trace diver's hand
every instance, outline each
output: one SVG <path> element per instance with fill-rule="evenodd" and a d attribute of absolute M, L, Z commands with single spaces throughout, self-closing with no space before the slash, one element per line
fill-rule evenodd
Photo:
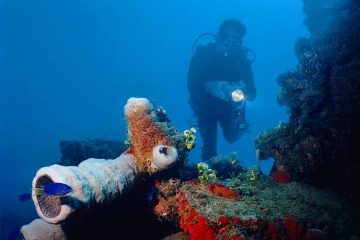
<path fill-rule="evenodd" d="M 213 96 L 220 99 L 226 100 L 228 99 L 228 95 L 227 97 L 225 92 L 224 94 L 223 87 L 224 86 L 228 84 L 228 82 L 224 81 L 209 81 L 211 82 L 206 82 L 205 87 L 205 91 L 209 93 Z"/>

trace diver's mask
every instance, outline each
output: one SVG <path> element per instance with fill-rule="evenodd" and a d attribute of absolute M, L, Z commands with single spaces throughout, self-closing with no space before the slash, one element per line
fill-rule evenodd
<path fill-rule="evenodd" d="M 242 38 L 239 36 L 235 34 L 227 34 L 223 36 L 220 36 L 220 39 L 219 39 L 223 49 L 224 49 L 224 56 L 228 56 L 229 52 L 230 52 L 241 47 L 242 45 Z"/>

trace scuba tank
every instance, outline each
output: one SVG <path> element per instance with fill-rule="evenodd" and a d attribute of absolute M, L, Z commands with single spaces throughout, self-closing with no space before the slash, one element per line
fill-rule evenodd
<path fill-rule="evenodd" d="M 195 40 L 192 47 L 192 52 L 194 55 L 197 45 L 198 47 L 198 43 L 203 37 L 207 36 L 211 36 L 212 37 L 214 41 L 216 41 L 218 37 L 216 34 L 212 33 L 207 33 L 207 32 L 199 35 Z M 242 48 L 245 52 L 246 51 L 251 54 L 251 55 L 249 59 L 250 63 L 253 63 L 256 59 L 256 55 L 254 51 L 249 48 L 242 46 Z"/>

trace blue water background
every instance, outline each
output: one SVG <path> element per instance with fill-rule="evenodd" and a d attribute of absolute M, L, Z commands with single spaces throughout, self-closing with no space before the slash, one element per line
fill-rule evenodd
<path fill-rule="evenodd" d="M 227 144 L 219 131 L 218 152 L 224 155 L 236 150 L 246 166 L 255 165 L 254 140 L 258 133 L 288 120 L 286 109 L 278 106 L 275 101 L 279 89 L 275 81 L 278 74 L 295 67 L 297 61 L 293 49 L 295 38 L 308 35 L 303 23 L 302 4 L 300 0 L 278 0 L 274 1 L 260 0 L 164 1 L 157 0 L 149 1 L 125 1 L 105 0 L 99 1 L 71 0 L 1 0 L 0 41 L 1 66 L 0 87 L 0 185 L 0 211 L 3 221 L 1 228 L 5 229 L 10 225 L 23 224 L 36 217 L 32 202 L 20 203 L 16 201 L 16 196 L 29 190 L 36 170 L 43 166 L 52 164 L 60 158 L 59 141 L 89 138 L 103 138 L 121 140 L 126 139 L 126 124 L 123 113 L 123 107 L 129 97 L 146 97 L 165 108 L 176 127 L 180 130 L 188 129 L 187 119 L 192 115 L 187 99 L 186 79 L 193 41 L 201 32 L 217 32 L 218 25 L 225 19 L 234 17 L 243 21 L 249 29 L 243 43 L 258 54 L 253 66 L 258 93 L 256 100 L 248 105 L 247 117 L 251 125 L 251 131 L 235 144 Z M 190 161 L 199 161 L 201 140 L 198 135 L 197 147 L 190 155 Z M 269 171 L 271 161 L 264 161 L 261 166 L 265 173 Z"/>

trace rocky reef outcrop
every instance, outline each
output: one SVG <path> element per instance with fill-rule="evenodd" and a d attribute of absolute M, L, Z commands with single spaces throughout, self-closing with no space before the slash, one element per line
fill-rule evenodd
<path fill-rule="evenodd" d="M 94 158 L 115 159 L 123 152 L 128 148 L 124 142 L 125 141 L 119 141 L 103 139 L 93 139 L 89 138 L 84 140 L 72 140 L 74 141 L 64 140 L 60 141 L 59 145 L 60 145 L 61 158 L 58 164 L 64 166 L 76 166 L 81 162 L 89 158 Z"/>

